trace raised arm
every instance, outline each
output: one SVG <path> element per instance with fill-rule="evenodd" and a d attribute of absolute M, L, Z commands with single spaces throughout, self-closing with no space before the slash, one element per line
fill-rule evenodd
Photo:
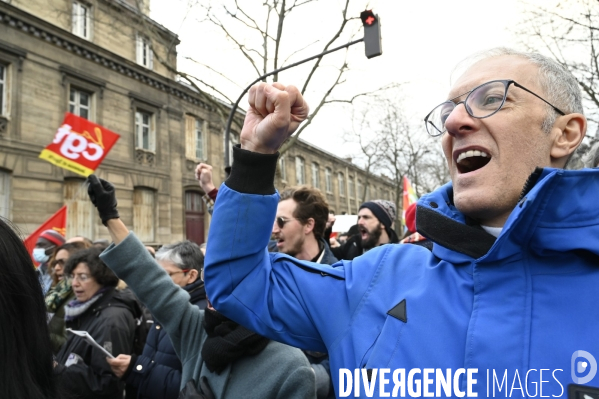
<path fill-rule="evenodd" d="M 297 89 L 276 83 L 272 85 L 261 84 L 251 89 L 249 98 L 250 104 L 241 135 L 241 148 L 234 148 L 233 163 L 230 177 L 220 188 L 211 224 L 206 255 L 205 277 L 207 293 L 215 308 L 228 317 L 263 335 L 301 348 L 325 351 L 346 329 L 352 314 L 368 285 L 368 277 L 360 281 L 354 280 L 349 263 L 332 267 L 298 260 L 283 254 L 269 254 L 266 248 L 270 236 L 279 198 L 273 185 L 279 147 L 308 115 L 308 108 Z"/>
<path fill-rule="evenodd" d="M 153 315 L 163 326 L 166 330 L 178 355 L 184 364 L 185 356 L 196 356 L 195 352 L 190 354 L 187 348 L 201 341 L 205 330 L 202 327 L 203 313 L 200 309 L 189 302 L 189 294 L 173 283 L 170 277 L 151 256 L 139 239 L 129 231 L 119 217 L 114 186 L 108 182 L 91 175 L 88 179 L 90 184 L 88 191 L 91 200 L 97 208 L 102 221 L 107 227 L 114 242 L 100 256 L 105 263 L 111 268 L 120 279 L 124 280 L 142 302 L 146 305 Z"/>

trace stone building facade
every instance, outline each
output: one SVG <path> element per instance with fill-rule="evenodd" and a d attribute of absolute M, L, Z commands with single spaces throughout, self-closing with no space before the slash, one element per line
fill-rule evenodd
<path fill-rule="evenodd" d="M 363 200 L 382 199 L 394 201 L 395 189 L 390 180 L 376 175 L 368 175 L 365 171 L 354 164 L 348 159 L 341 158 L 299 139 L 293 147 L 279 159 L 279 165 L 276 184 L 279 191 L 287 186 L 306 184 L 318 188 L 325 193 L 330 208 L 337 214 L 356 214 Z"/>
<path fill-rule="evenodd" d="M 148 0 L 0 0 L 0 215 L 11 219 L 27 236 L 63 205 L 68 204 L 67 236 L 83 235 L 92 239 L 109 238 L 87 197 L 82 177 L 38 159 L 40 151 L 50 143 L 66 112 L 77 114 L 120 134 L 120 138 L 96 173 L 116 185 L 121 218 L 145 243 L 158 245 L 188 238 L 198 242 L 206 240 L 210 219 L 201 200 L 202 193 L 194 179 L 194 167 L 200 160 L 214 165 L 216 184 L 224 179 L 223 163 L 224 143 L 222 122 L 215 111 L 214 104 L 175 79 L 178 36 L 148 18 Z M 367 181 L 359 167 L 300 141 L 283 159 L 286 174 L 279 179 L 278 186 L 301 183 L 301 161 L 304 168 L 304 183 L 314 183 L 326 190 L 329 201 L 336 212 L 355 213 L 358 203 L 356 190 Z M 391 190 L 383 179 L 370 178 L 371 183 L 380 197 Z"/>

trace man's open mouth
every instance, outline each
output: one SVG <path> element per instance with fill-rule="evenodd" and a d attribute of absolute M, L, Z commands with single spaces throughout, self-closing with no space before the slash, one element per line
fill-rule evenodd
<path fill-rule="evenodd" d="M 362 227 L 361 228 L 360 226 L 359 231 L 362 237 L 363 238 L 368 235 L 368 230 L 366 228 Z"/>
<path fill-rule="evenodd" d="M 459 155 L 456 161 L 457 168 L 460 174 L 463 174 L 475 171 L 487 165 L 491 161 L 491 156 L 485 152 L 477 150 L 471 150 L 463 152 Z"/>

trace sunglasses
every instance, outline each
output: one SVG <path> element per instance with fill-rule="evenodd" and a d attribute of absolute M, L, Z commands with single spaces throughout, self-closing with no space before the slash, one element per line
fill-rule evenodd
<path fill-rule="evenodd" d="M 282 228 L 286 225 L 285 224 L 292 220 L 297 220 L 299 219 L 289 218 L 285 218 L 280 216 L 276 218 L 276 223 L 279 228 L 280 229 L 284 229 Z"/>

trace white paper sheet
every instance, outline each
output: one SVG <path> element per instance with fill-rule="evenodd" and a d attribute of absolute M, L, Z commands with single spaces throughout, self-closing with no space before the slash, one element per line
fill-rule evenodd
<path fill-rule="evenodd" d="M 96 342 L 90 334 L 86 331 L 73 330 L 69 328 L 66 328 L 66 332 L 67 331 L 74 334 L 84 338 L 87 342 L 96 347 L 105 353 L 108 357 L 112 358 L 116 358 L 114 356 L 103 347 Z"/>

